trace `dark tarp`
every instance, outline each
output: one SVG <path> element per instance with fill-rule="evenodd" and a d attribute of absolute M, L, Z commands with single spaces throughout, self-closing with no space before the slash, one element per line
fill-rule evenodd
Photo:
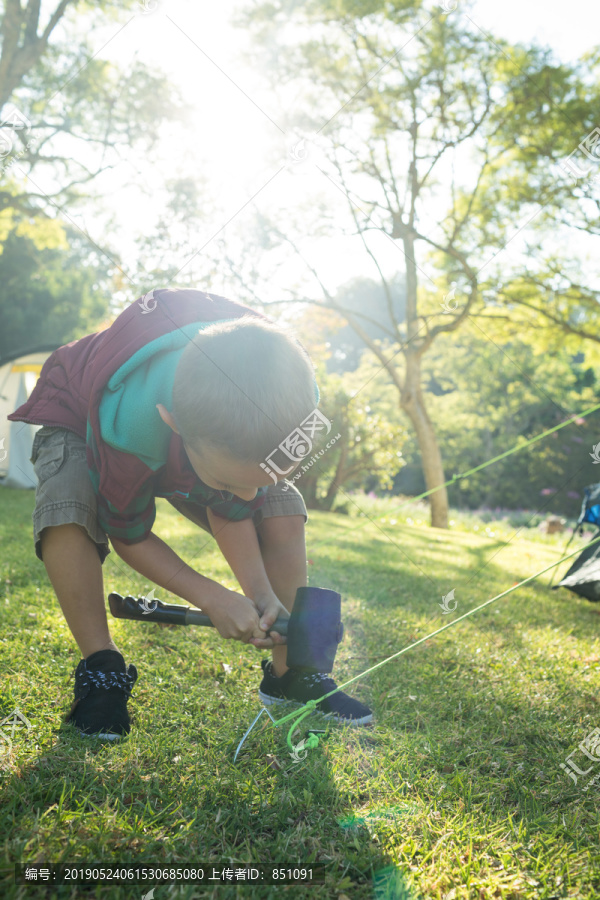
<path fill-rule="evenodd" d="M 565 587 L 588 600 L 594 602 L 600 602 L 600 540 L 587 545 L 560 582 L 554 586 L 553 591 L 559 587 Z M 600 528 L 595 538 L 600 537 Z"/>

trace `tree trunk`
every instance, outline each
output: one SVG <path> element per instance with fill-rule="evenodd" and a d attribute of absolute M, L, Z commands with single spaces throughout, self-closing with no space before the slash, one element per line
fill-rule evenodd
<path fill-rule="evenodd" d="M 318 508 L 316 497 L 317 483 L 317 478 L 316 473 L 300 479 L 297 487 L 301 492 L 307 508 L 312 509 Z"/>
<path fill-rule="evenodd" d="M 433 425 L 428 415 L 422 394 L 420 380 L 420 357 L 416 354 L 406 354 L 406 377 L 400 403 L 401 407 L 410 419 L 415 431 L 421 455 L 423 472 L 427 490 L 437 487 L 445 482 L 445 478 L 440 450 Z M 444 487 L 429 496 L 431 515 L 431 526 L 441 528 L 448 528 L 448 500 L 447 491 Z"/>
<path fill-rule="evenodd" d="M 337 472 L 336 477 L 331 481 L 328 487 L 326 496 L 322 499 L 322 508 L 326 511 L 331 511 L 338 492 L 339 486 L 337 479 Z"/>
<path fill-rule="evenodd" d="M 418 348 L 419 325 L 417 311 L 417 271 L 413 237 L 407 235 L 403 241 L 406 261 L 406 300 L 407 346 L 405 350 L 405 377 L 400 398 L 400 406 L 409 417 L 414 427 L 422 459 L 423 472 L 427 490 L 439 487 L 445 480 L 441 455 L 434 428 L 426 409 L 421 387 L 421 354 Z M 440 528 L 448 528 L 448 498 L 445 486 L 429 496 L 431 515 L 431 526 Z"/>
<path fill-rule="evenodd" d="M 338 459 L 335 472 L 328 487 L 326 496 L 323 502 L 323 508 L 330 512 L 340 487 L 343 483 L 343 476 L 349 454 L 348 443 L 349 434 L 347 420 L 344 418 L 341 425 L 341 432 L 342 438 L 340 444 L 340 455 Z"/>

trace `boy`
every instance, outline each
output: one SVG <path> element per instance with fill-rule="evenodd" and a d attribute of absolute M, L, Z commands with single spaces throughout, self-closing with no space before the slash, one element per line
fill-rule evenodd
<path fill-rule="evenodd" d="M 323 675 L 310 678 L 286 666 L 285 638 L 268 630 L 278 616 L 291 612 L 297 588 L 307 584 L 304 525 L 308 517 L 304 501 L 294 486 L 283 493 L 283 475 L 277 483 L 260 464 L 314 409 L 319 398 L 312 365 L 302 346 L 260 313 L 226 299 L 199 290 L 155 290 L 133 303 L 106 329 L 59 348 L 48 358 L 29 400 L 7 418 L 44 425 L 36 434 L 31 457 L 38 481 L 33 519 L 36 556 L 43 561 L 69 627 L 83 656 L 75 672 L 74 702 L 65 719 L 76 725 L 81 733 L 113 741 L 131 730 L 127 703 L 138 674 L 134 664 L 128 666 L 108 631 L 101 566 L 109 552 L 108 538 L 119 557 L 147 579 L 207 612 L 222 637 L 272 649 L 272 661 L 263 660 L 260 696 L 267 704 L 284 698 L 302 703 L 335 689 L 333 680 Z M 156 497 L 165 497 L 181 513 L 214 536 L 244 593 L 233 592 L 195 571 L 152 531 Z M 373 718 L 368 707 L 340 692 L 322 703 L 323 711 L 339 720 L 363 725 Z"/>

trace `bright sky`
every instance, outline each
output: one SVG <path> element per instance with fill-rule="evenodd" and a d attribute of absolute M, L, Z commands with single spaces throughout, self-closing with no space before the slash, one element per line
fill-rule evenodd
<path fill-rule="evenodd" d="M 251 207 L 243 208 L 253 196 L 257 205 L 267 212 L 271 203 L 287 203 L 292 211 L 313 189 L 322 191 L 327 205 L 340 203 L 340 194 L 309 162 L 295 161 L 289 151 L 300 135 L 283 134 L 276 83 L 267 86 L 261 73 L 252 71 L 242 58 L 242 51 L 249 46 L 249 37 L 229 22 L 240 1 L 224 0 L 210 4 L 186 0 L 140 0 L 137 12 L 124 27 L 113 22 L 94 37 L 101 55 L 124 63 L 136 52 L 145 62 L 154 61 L 167 72 L 196 111 L 185 130 L 167 128 L 162 145 L 167 160 L 159 168 L 171 177 L 193 171 L 206 180 L 223 210 L 198 235 L 198 250 L 233 218 L 250 221 Z M 587 0 L 569 0 L 568 13 L 563 0 L 549 0 L 542 5 L 536 0 L 477 0 L 468 15 L 480 28 L 511 40 L 549 44 L 563 61 L 574 60 L 600 40 L 600 4 Z M 103 202 L 123 231 L 117 245 L 127 249 L 128 240 L 155 218 L 160 209 L 160 198 L 152 188 L 156 177 L 150 172 L 141 178 L 126 166 L 106 177 Z M 376 274 L 355 243 L 341 238 L 313 248 L 313 257 L 330 288 L 357 274 Z M 399 266 L 398 251 L 383 237 L 377 245 L 383 267 L 389 272 Z M 146 185 L 147 195 L 140 194 L 141 183 Z M 218 284 L 211 287 L 218 294 Z"/>

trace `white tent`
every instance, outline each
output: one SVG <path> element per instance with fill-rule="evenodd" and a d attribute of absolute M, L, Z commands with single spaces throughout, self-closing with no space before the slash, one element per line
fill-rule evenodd
<path fill-rule="evenodd" d="M 59 345 L 47 345 L 13 353 L 0 358 L 0 486 L 15 488 L 35 488 L 37 480 L 30 459 L 34 435 L 41 426 L 7 420 L 7 416 L 13 412 L 28 399 L 38 378 L 45 360 Z"/>

